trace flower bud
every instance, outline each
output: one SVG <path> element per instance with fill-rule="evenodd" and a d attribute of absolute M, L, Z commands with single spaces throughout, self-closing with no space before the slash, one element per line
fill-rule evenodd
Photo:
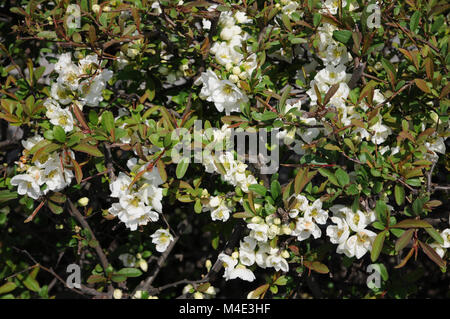
<path fill-rule="evenodd" d="M 78 204 L 83 207 L 87 206 L 89 202 L 89 198 L 85 197 L 83 197 L 78 200 Z"/>
<path fill-rule="evenodd" d="M 197 293 L 196 291 L 193 295 L 194 299 L 204 299 L 204 297 L 202 293 L 197 291 Z"/>
<path fill-rule="evenodd" d="M 115 289 L 113 293 L 114 300 L 115 299 L 121 299 L 122 297 L 122 291 L 119 289 Z"/>
<path fill-rule="evenodd" d="M 94 4 L 93 6 L 92 4 L 92 11 L 98 14 L 100 10 L 100 6 L 98 4 Z"/>
<path fill-rule="evenodd" d="M 241 73 L 241 69 L 237 66 L 233 67 L 232 70 L 233 74 L 238 75 Z"/>
<path fill-rule="evenodd" d="M 234 83 L 237 83 L 239 81 L 239 77 L 237 75 L 233 74 L 232 73 L 229 77 L 229 80 Z"/>
<path fill-rule="evenodd" d="M 147 263 L 144 259 L 140 259 L 138 262 L 139 266 L 142 270 L 142 271 L 147 272 L 148 268 L 148 264 Z"/>
<path fill-rule="evenodd" d="M 251 221 L 253 223 L 258 224 L 263 222 L 263 219 L 261 217 L 257 216 L 256 216 L 252 218 Z"/>
<path fill-rule="evenodd" d="M 212 264 L 211 260 L 207 259 L 209 260 L 206 260 L 205 265 L 206 268 L 208 272 L 209 272 L 212 266 Z"/>
<path fill-rule="evenodd" d="M 286 235 L 290 235 L 292 232 L 291 228 L 287 225 L 283 225 L 282 227 L 281 225 L 281 232 Z"/>
<path fill-rule="evenodd" d="M 281 257 L 285 258 L 285 259 L 290 257 L 290 255 L 288 251 L 287 250 L 283 250 L 281 254 Z"/>
<path fill-rule="evenodd" d="M 239 258 L 239 254 L 236 250 L 235 252 L 233 252 L 231 256 L 233 257 L 231 258 L 238 259 Z"/>

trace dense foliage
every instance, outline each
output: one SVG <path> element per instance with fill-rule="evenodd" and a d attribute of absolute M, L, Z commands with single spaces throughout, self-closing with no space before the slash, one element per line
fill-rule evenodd
<path fill-rule="evenodd" d="M 99 1 L 95 0 L 14 1 L 0 1 L 0 141 L 1 174 L 0 179 L 0 298 L 59 298 L 64 297 L 127 298 L 378 298 L 449 297 L 450 278 L 447 269 L 450 244 L 449 211 L 449 160 L 446 149 L 449 132 L 448 20 L 450 5 L 444 0 L 369 1 L 363 0 L 180 1 L 176 0 Z M 231 136 L 247 132 L 245 154 L 229 147 Z M 79 266 L 81 285 L 72 285 Z M 183 147 L 192 151 L 177 158 Z M 261 132 L 272 133 L 261 143 Z M 253 139 L 251 131 L 259 133 L 259 140 Z M 267 170 L 269 160 L 277 168 Z M 259 143 L 258 154 L 251 151 Z"/>

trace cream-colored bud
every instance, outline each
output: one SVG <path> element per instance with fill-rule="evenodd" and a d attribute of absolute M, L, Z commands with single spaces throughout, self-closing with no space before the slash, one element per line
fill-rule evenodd
<path fill-rule="evenodd" d="M 290 257 L 290 255 L 288 251 L 287 250 L 283 250 L 281 254 L 281 257 L 285 258 L 285 259 Z"/>
<path fill-rule="evenodd" d="M 281 223 L 281 219 L 277 217 L 273 219 L 273 223 L 276 225 L 280 225 Z"/>
<path fill-rule="evenodd" d="M 242 72 L 241 71 L 240 67 L 236 66 L 232 68 L 232 70 L 233 74 L 238 75 Z"/>
<path fill-rule="evenodd" d="M 207 290 L 206 289 L 205 293 L 211 295 L 215 295 L 216 293 L 215 288 L 213 286 L 209 286 Z"/>
<path fill-rule="evenodd" d="M 225 67 L 227 71 L 230 71 L 233 67 L 232 63 L 226 63 Z"/>
<path fill-rule="evenodd" d="M 202 293 L 197 291 L 197 293 L 196 291 L 193 295 L 194 299 L 204 299 L 204 297 Z"/>
<path fill-rule="evenodd" d="M 239 77 L 237 75 L 233 74 L 232 73 L 229 77 L 229 80 L 234 83 L 237 83 L 239 81 Z"/>
<path fill-rule="evenodd" d="M 263 222 L 263 219 L 261 217 L 257 216 L 253 217 L 251 220 L 251 222 L 254 223 L 258 224 Z"/>
<path fill-rule="evenodd" d="M 89 198 L 85 197 L 83 197 L 78 200 L 78 204 L 83 207 L 87 206 L 89 202 Z"/>
<path fill-rule="evenodd" d="M 148 268 L 148 264 L 144 259 L 140 259 L 138 262 L 139 266 L 142 270 L 142 271 L 147 272 Z"/>
<path fill-rule="evenodd" d="M 92 11 L 96 13 L 99 13 L 100 9 L 100 6 L 98 4 L 94 4 L 93 6 L 92 4 Z"/>
<path fill-rule="evenodd" d="M 281 230 L 283 234 L 288 235 L 290 235 L 292 233 L 292 229 L 288 226 L 290 225 L 283 225 L 282 227 L 281 225 Z"/>
<path fill-rule="evenodd" d="M 239 78 L 243 80 L 249 79 L 248 78 L 248 74 L 246 72 L 242 72 L 239 74 Z"/>
<path fill-rule="evenodd" d="M 115 289 L 113 293 L 114 300 L 115 299 L 121 299 L 122 297 L 122 290 L 118 289 Z"/>
<path fill-rule="evenodd" d="M 231 256 L 233 257 L 231 258 L 238 259 L 239 258 L 239 254 L 236 250 L 235 252 L 233 252 Z"/>
<path fill-rule="evenodd" d="M 206 268 L 208 272 L 209 272 L 212 266 L 212 264 L 211 260 L 207 259 L 209 260 L 206 260 L 205 265 Z"/>
<path fill-rule="evenodd" d="M 182 291 L 184 295 L 185 294 L 190 293 L 191 289 L 193 289 L 193 286 L 190 284 L 189 284 L 185 286 Z"/>

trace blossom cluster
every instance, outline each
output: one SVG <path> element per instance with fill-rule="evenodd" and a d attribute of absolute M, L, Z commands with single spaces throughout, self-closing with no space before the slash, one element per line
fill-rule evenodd
<path fill-rule="evenodd" d="M 162 211 L 162 205 L 161 201 L 163 196 L 163 189 L 159 187 L 163 182 L 157 169 L 147 170 L 147 164 L 139 162 L 137 158 L 132 158 L 127 162 L 127 166 L 130 170 L 130 176 L 123 172 L 120 172 L 116 179 L 110 185 L 111 197 L 119 199 L 119 202 L 112 204 L 108 211 L 113 215 L 118 217 L 132 231 L 136 230 L 138 226 L 146 225 L 150 222 L 155 222 L 159 220 L 159 215 Z M 146 170 L 136 183 L 132 183 L 135 176 L 145 170 Z"/>
<path fill-rule="evenodd" d="M 62 190 L 70 184 L 74 175 L 72 168 L 72 161 L 75 157 L 73 151 L 69 150 L 60 152 L 56 151 L 41 157 L 33 161 L 28 158 L 32 148 L 44 139 L 41 135 L 36 135 L 26 140 L 22 140 L 22 144 L 24 148 L 22 157 L 18 163 L 18 171 L 24 173 L 15 175 L 11 180 L 11 185 L 18 187 L 17 191 L 19 195 L 26 195 L 31 198 L 36 200 L 41 196 L 46 194 L 50 191 L 58 192 Z"/>
<path fill-rule="evenodd" d="M 248 98 L 240 88 L 240 81 L 245 80 L 250 78 L 257 65 L 256 58 L 256 54 L 252 53 L 247 56 L 243 54 L 241 50 L 242 46 L 246 46 L 246 51 L 250 51 L 250 47 L 247 47 L 246 40 L 250 36 L 238 25 L 251 22 L 244 12 L 239 11 L 234 14 L 230 11 L 221 12 L 218 24 L 220 31 L 220 40 L 212 44 L 210 51 L 214 56 L 216 62 L 225 67 L 226 71 L 226 78 L 219 77 L 215 72 L 210 69 L 202 73 L 195 83 L 197 85 L 203 84 L 200 94 L 201 98 L 213 103 L 219 112 L 224 112 L 228 115 L 232 112 L 240 112 L 240 104 L 248 102 Z"/>

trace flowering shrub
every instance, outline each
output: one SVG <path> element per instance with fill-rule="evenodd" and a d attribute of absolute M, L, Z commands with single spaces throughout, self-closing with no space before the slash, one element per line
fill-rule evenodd
<path fill-rule="evenodd" d="M 259 1 L 95 1 L 2 1 L 1 32 L 1 129 L 0 156 L 4 164 L 0 181 L 0 298 L 54 297 L 79 295 L 98 298 L 240 297 L 245 298 L 361 298 L 435 296 L 448 297 L 448 264 L 450 241 L 446 138 L 450 135 L 448 112 L 449 98 L 448 7 L 447 1 L 287 0 Z"/>

